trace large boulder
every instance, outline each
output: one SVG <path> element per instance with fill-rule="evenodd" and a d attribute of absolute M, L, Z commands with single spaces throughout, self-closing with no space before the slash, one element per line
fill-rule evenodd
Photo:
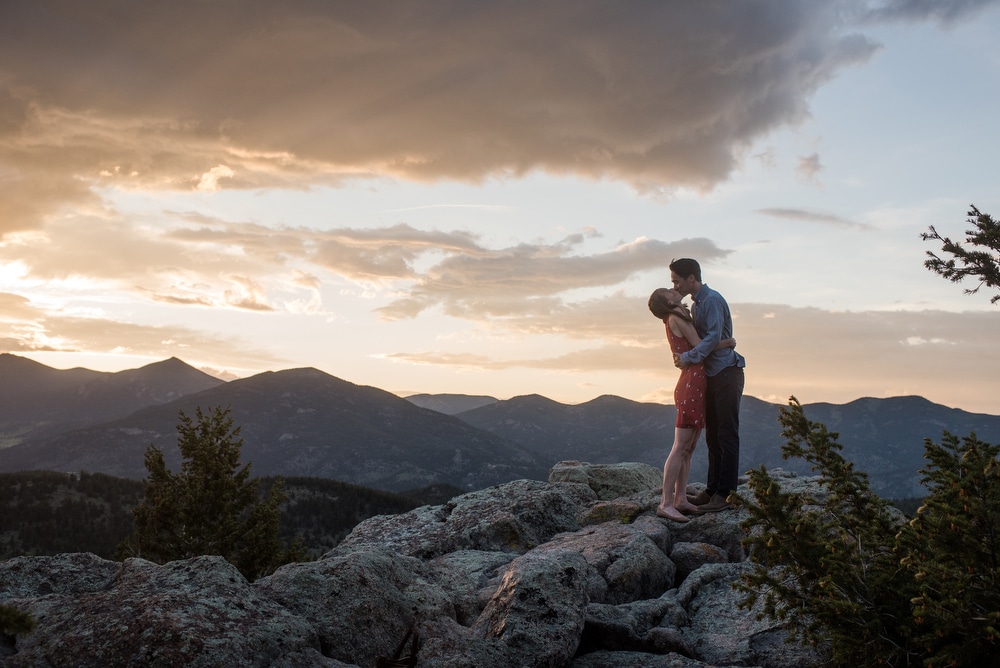
<path fill-rule="evenodd" d="M 33 615 L 40 628 L 17 638 L 16 652 L 4 659 L 4 667 L 68 666 L 101 668 L 127 665 L 211 667 L 229 665 L 264 666 L 341 666 L 323 655 L 315 629 L 308 623 L 275 601 L 256 593 L 235 567 L 220 557 L 205 556 L 160 566 L 140 559 L 129 559 L 120 564 L 89 559 L 94 573 L 84 575 L 78 588 L 68 582 L 80 574 L 81 559 L 75 554 L 44 559 L 45 577 L 32 568 L 38 596 L 25 596 L 24 583 L 0 591 L 0 600 Z M 17 582 L 12 572 L 25 571 L 23 559 L 0 564 L 0 583 Z M 104 578 L 112 568 L 116 572 L 111 579 Z M 7 598 L 12 591 L 18 596 Z"/>
<path fill-rule="evenodd" d="M 473 628 L 474 634 L 483 634 L 486 638 L 502 641 L 506 651 L 507 666 L 566 666 L 575 654 L 584 625 L 588 600 L 585 587 L 586 561 L 578 552 L 567 550 L 543 552 L 533 551 L 515 560 L 504 574 L 500 586 Z"/>
<path fill-rule="evenodd" d="M 430 558 L 460 550 L 474 550 L 522 553 L 549 540 L 554 534 L 580 529 L 576 515 L 597 497 L 586 485 L 571 483 L 547 483 L 529 480 L 518 480 L 499 486 L 462 495 L 440 506 L 426 506 L 398 515 L 373 517 L 359 524 L 331 553 L 338 554 L 361 550 L 390 549 L 399 553 L 424 558 Z"/>
<path fill-rule="evenodd" d="M 704 566 L 689 577 L 678 591 L 678 598 L 683 602 L 688 613 L 688 622 L 679 629 L 686 641 L 692 655 L 712 665 L 807 666 L 820 663 L 820 656 L 814 649 L 798 644 L 785 643 L 788 634 L 779 623 L 768 619 L 757 619 L 763 609 L 759 606 L 746 610 L 740 608 L 743 596 L 735 590 L 733 585 L 754 566 L 748 562 L 735 564 L 714 564 Z"/>
<path fill-rule="evenodd" d="M 666 594 L 657 598 L 616 605 L 597 603 L 589 603 L 584 633 L 580 643 L 585 655 L 598 651 L 632 651 L 643 652 L 657 650 L 646 643 L 651 631 L 665 625 L 671 628 L 684 626 L 688 621 L 687 612 L 677 601 L 676 596 Z M 679 649 L 687 653 L 691 653 L 678 633 L 675 639 Z"/>
<path fill-rule="evenodd" d="M 588 594 L 591 601 L 600 602 L 620 603 L 657 597 L 674 585 L 675 565 L 664 552 L 645 532 L 630 525 L 609 522 L 601 525 L 587 527 L 576 532 L 557 535 L 550 542 L 532 551 L 543 554 L 561 551 L 572 551 L 583 556 L 594 576 L 589 578 Z"/>
<path fill-rule="evenodd" d="M 0 563 L 0 590 L 5 598 L 35 598 L 48 595 L 71 596 L 104 591 L 110 586 L 122 567 L 121 563 L 107 560 L 90 553 L 69 553 L 56 556 L 18 557 Z"/>
<path fill-rule="evenodd" d="M 647 464 L 639 463 L 625 463 L 593 465 L 587 462 L 571 461 L 558 462 L 550 471 L 549 482 L 572 482 L 586 485 L 592 489 L 600 500 L 609 500 L 625 498 L 635 494 L 642 494 L 658 487 L 662 488 L 662 471 Z"/>
<path fill-rule="evenodd" d="M 462 550 L 434 558 L 429 563 L 434 581 L 450 596 L 454 607 L 455 621 L 464 626 L 471 626 L 482 612 L 499 586 L 501 578 L 498 574 L 511 562 L 515 555 L 509 553 Z"/>
<path fill-rule="evenodd" d="M 373 657 L 390 656 L 407 629 L 420 619 L 432 619 L 442 616 L 455 617 L 454 607 L 448 594 L 426 577 L 430 569 L 421 560 L 387 551 L 369 551 L 324 558 L 316 562 L 289 564 L 255 583 L 256 591 L 302 619 L 315 633 L 324 655 L 351 664 L 370 665 Z"/>

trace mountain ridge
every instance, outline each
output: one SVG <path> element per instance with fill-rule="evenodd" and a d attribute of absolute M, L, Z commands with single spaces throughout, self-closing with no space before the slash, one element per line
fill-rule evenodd
<path fill-rule="evenodd" d="M 253 474 L 324 477 L 395 492 L 443 482 L 465 489 L 479 488 L 519 478 L 542 479 L 549 468 L 518 446 L 453 417 L 419 407 L 387 391 L 346 381 L 312 368 L 266 372 L 187 395 L 170 402 L 145 407 L 125 417 L 44 438 L 26 440 L 4 451 L 0 471 L 37 469 L 99 472 L 127 478 L 145 477 L 144 452 L 151 443 L 163 451 L 168 466 L 179 466 L 175 428 L 181 411 L 193 418 L 196 408 L 228 407 L 244 441 L 243 459 L 253 463 Z"/>
<path fill-rule="evenodd" d="M 65 370 L 57 370 L 32 360 L 4 352 L 0 357 L 0 439 L 0 451 L 29 439 L 46 437 L 126 416 L 144 407 L 166 402 L 225 382 L 192 367 L 175 357 L 138 368 L 114 372 L 99 372 L 78 367 Z"/>
<path fill-rule="evenodd" d="M 551 409 L 540 420 L 534 417 L 540 405 L 536 395 L 524 395 L 456 415 L 482 429 L 491 431 L 555 459 L 576 459 L 598 464 L 632 461 L 661 466 L 672 443 L 676 411 L 672 405 L 636 402 L 609 394 L 582 404 L 562 404 L 545 399 Z M 824 424 L 831 432 L 837 433 L 843 456 L 868 475 L 874 491 L 890 498 L 911 498 L 925 495 L 918 470 L 925 466 L 923 441 L 929 438 L 939 443 L 944 430 L 961 437 L 974 431 L 981 440 L 1000 443 L 1000 416 L 970 412 L 939 405 L 919 396 L 881 398 L 864 397 L 845 404 L 815 403 L 802 406 L 808 419 Z M 744 395 L 741 407 L 741 471 L 764 465 L 769 468 L 782 468 L 805 476 L 812 472 L 804 460 L 785 460 L 781 454 L 782 438 L 778 417 L 782 406 Z M 703 434 L 692 459 L 691 481 L 704 480 L 707 473 Z"/>
<path fill-rule="evenodd" d="M 450 393 L 436 394 L 419 393 L 417 394 L 401 395 L 404 399 L 421 407 L 430 409 L 448 415 L 452 415 L 496 402 L 497 398 L 486 395 L 467 395 Z"/>
<path fill-rule="evenodd" d="M 257 475 L 300 475 L 322 477 L 392 491 L 443 483 L 469 490 L 517 478 L 544 479 L 548 469 L 559 461 L 574 460 L 601 464 L 631 461 L 661 466 L 672 444 L 675 414 L 673 405 L 634 401 L 606 394 L 580 404 L 564 404 L 534 393 L 500 400 L 484 395 L 467 395 L 476 408 L 451 414 L 424 407 L 438 400 L 449 410 L 466 403 L 460 394 L 399 396 L 374 387 L 355 384 L 310 367 L 266 372 L 226 383 L 193 369 L 174 357 L 130 373 L 111 374 L 118 385 L 134 392 L 144 386 L 126 383 L 132 375 L 157 376 L 162 387 L 172 372 L 188 378 L 192 370 L 209 378 L 212 386 L 168 402 L 146 405 L 124 416 L 71 429 L 39 429 L 0 454 L 0 470 L 49 469 L 63 471 L 84 470 L 134 478 L 145 476 L 141 458 L 148 444 L 157 444 L 171 465 L 177 465 L 176 424 L 181 409 L 191 416 L 197 406 L 231 406 L 245 442 L 244 455 Z M 963 437 L 973 430 L 981 440 L 1000 443 L 1000 416 L 972 413 L 935 404 L 921 396 L 884 398 L 863 397 L 846 404 L 814 403 L 803 406 L 808 418 L 839 434 L 844 456 L 869 475 L 874 491 L 891 499 L 924 495 L 918 470 L 923 467 L 923 439 L 939 440 L 945 430 Z M 741 469 L 781 467 L 802 474 L 810 473 L 807 462 L 782 459 L 779 413 L 782 407 L 745 395 L 741 411 Z M 25 378 L 30 388 L 56 376 L 46 366 L 2 356 L 0 370 L 17 365 L 23 375 L 36 371 L 41 379 Z M 48 406 L 47 410 L 69 412 L 89 395 L 62 392 L 49 395 L 65 405 Z M 706 466 L 703 440 L 694 454 L 691 481 L 703 480 Z M 107 376 L 77 369 L 72 376 L 92 380 Z M 0 411 L 0 434 L 8 433 L 18 425 L 4 420 Z"/>

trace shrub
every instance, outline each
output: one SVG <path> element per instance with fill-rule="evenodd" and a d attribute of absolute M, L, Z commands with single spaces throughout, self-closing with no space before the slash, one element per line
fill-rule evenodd
<path fill-rule="evenodd" d="M 927 468 L 921 471 L 929 493 L 916 518 L 907 523 L 901 513 L 869 490 L 866 476 L 841 457 L 837 434 L 806 419 L 801 406 L 793 397 L 780 415 L 784 439 L 783 456 L 804 458 L 821 477 L 826 495 L 816 499 L 782 491 L 764 467 L 750 473 L 751 499 L 737 499 L 749 512 L 746 544 L 757 567 L 738 586 L 746 595 L 743 607 L 763 603 L 763 615 L 785 622 L 795 639 L 826 649 L 834 666 L 999 666 L 1000 581 L 1000 449 L 969 436 L 961 441 L 946 432 L 942 446 L 926 441 Z"/>
<path fill-rule="evenodd" d="M 27 633 L 34 629 L 36 622 L 29 614 L 18 610 L 10 606 L 0 604 L 0 632 L 12 635 L 23 633 Z"/>
<path fill-rule="evenodd" d="M 912 601 L 918 636 L 916 640 L 930 660 L 929 665 L 999 665 L 1000 659 L 1000 582 L 1000 447 L 980 441 L 972 434 L 961 439 L 945 432 L 941 445 L 926 440 L 925 449 L 929 465 L 922 470 L 924 483 L 931 492 L 915 518 L 899 533 L 897 545 L 902 564 L 918 584 L 918 592 Z"/>

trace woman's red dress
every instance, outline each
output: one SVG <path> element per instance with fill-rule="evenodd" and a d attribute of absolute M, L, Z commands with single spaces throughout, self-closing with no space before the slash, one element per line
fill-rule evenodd
<path fill-rule="evenodd" d="M 677 411 L 676 427 L 697 429 L 704 428 L 706 423 L 705 399 L 707 380 L 703 364 L 699 363 L 691 365 L 686 369 L 682 370 L 674 391 L 674 401 Z M 675 335 L 665 320 L 666 334 L 672 353 L 679 354 L 691 350 L 692 346 L 684 337 Z"/>

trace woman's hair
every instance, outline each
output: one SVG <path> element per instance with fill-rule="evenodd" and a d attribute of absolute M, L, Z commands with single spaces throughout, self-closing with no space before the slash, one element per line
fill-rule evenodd
<path fill-rule="evenodd" d="M 687 309 L 680 303 L 680 299 L 672 300 L 670 296 L 679 297 L 679 293 L 673 290 L 664 288 L 658 288 L 649 296 L 648 306 L 651 313 L 656 317 L 661 320 L 667 319 L 669 315 L 676 315 L 691 323 L 692 319 Z"/>

